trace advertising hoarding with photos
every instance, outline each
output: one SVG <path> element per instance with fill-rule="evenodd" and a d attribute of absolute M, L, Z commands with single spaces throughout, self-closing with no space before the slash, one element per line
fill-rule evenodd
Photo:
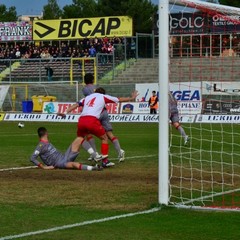
<path fill-rule="evenodd" d="M 32 39 L 32 24 L 24 22 L 0 22 L 0 41 L 31 41 Z"/>

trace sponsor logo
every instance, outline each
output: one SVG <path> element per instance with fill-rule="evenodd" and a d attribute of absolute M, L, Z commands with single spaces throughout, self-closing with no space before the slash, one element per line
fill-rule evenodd
<path fill-rule="evenodd" d="M 38 30 L 34 30 L 34 32 L 40 39 L 41 37 L 41 39 L 55 31 L 55 29 L 51 27 L 40 22 L 36 22 L 36 25 L 40 27 L 44 30 L 46 30 L 42 32 L 44 33 L 40 33 Z"/>
<path fill-rule="evenodd" d="M 193 18 L 195 17 L 183 17 L 179 19 L 177 18 L 172 17 L 170 22 L 171 26 L 171 29 L 182 28 L 180 29 L 185 29 L 202 28 L 204 24 L 204 18 L 200 16 Z"/>
<path fill-rule="evenodd" d="M 133 105 L 128 103 L 128 104 L 123 105 L 122 112 L 124 114 L 129 114 L 133 113 L 134 107 Z"/>
<path fill-rule="evenodd" d="M 199 114 L 196 119 L 196 122 L 209 123 L 240 123 L 240 115 L 201 115 Z"/>
<path fill-rule="evenodd" d="M 5 23 L 0 23 L 0 40 L 4 41 L 31 40 L 32 40 L 32 25 L 25 22 L 3 22 Z"/>
<path fill-rule="evenodd" d="M 81 115 L 77 114 L 67 115 L 65 119 L 64 119 L 60 117 L 55 114 L 41 114 L 27 113 L 23 114 L 19 113 L 20 114 L 14 113 L 10 113 L 5 115 L 4 121 L 18 121 L 20 120 L 24 122 L 70 122 L 77 123 L 80 116 Z M 109 114 L 109 118 L 111 122 L 144 122 L 155 123 L 159 122 L 159 115 L 157 114 Z M 189 116 L 183 115 L 185 116 L 180 116 L 181 122 L 186 122 L 184 123 L 194 122 L 195 118 L 195 115 L 187 115 Z"/>
<path fill-rule="evenodd" d="M 50 114 L 53 113 L 57 112 L 55 110 L 54 104 L 51 102 L 49 103 L 44 107 L 44 111 Z"/>
<path fill-rule="evenodd" d="M 171 91 L 172 94 L 177 101 L 197 101 L 201 100 L 200 93 L 200 91 L 198 90 L 190 91 L 192 90 L 186 90 L 180 91 L 180 90 L 178 91 Z"/>
<path fill-rule="evenodd" d="M 68 19 L 54 20 L 37 20 L 33 22 L 33 36 L 34 40 L 40 40 L 69 39 L 67 40 L 73 39 L 93 37 L 102 37 L 106 36 L 110 37 L 117 36 L 132 36 L 132 19 L 127 16 L 112 16 L 114 17 L 91 18 Z"/>
<path fill-rule="evenodd" d="M 232 109 L 231 107 L 230 112 L 233 113 L 240 113 L 240 108 L 236 109 Z"/>

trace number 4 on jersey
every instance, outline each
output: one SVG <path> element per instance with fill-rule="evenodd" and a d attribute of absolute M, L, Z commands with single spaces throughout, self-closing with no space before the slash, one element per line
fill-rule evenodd
<path fill-rule="evenodd" d="M 96 97 L 95 97 L 89 101 L 86 105 L 89 107 L 93 107 L 96 99 Z"/>

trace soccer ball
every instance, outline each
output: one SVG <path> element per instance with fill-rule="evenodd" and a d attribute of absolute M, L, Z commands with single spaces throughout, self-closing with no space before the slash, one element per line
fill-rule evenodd
<path fill-rule="evenodd" d="M 23 128 L 24 127 L 24 123 L 19 122 L 18 125 L 19 128 Z"/>

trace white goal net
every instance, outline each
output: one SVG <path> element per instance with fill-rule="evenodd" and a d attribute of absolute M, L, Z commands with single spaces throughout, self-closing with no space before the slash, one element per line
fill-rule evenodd
<path fill-rule="evenodd" d="M 1 110 L 6 111 L 23 111 L 23 102 L 30 101 L 36 101 L 44 99 L 48 101 L 52 100 L 61 102 L 75 102 L 79 100 L 80 91 L 79 88 L 83 86 L 76 81 L 71 83 L 68 81 L 54 82 L 55 81 L 50 82 L 0 82 L 0 88 L 6 88 L 7 91 L 4 97 L 1 101 Z"/>
<path fill-rule="evenodd" d="M 169 6 L 169 43 L 169 81 L 179 85 L 178 90 L 174 92 L 174 97 L 178 100 L 178 104 L 186 107 L 186 112 L 180 112 L 181 117 L 188 115 L 189 123 L 183 123 L 182 126 L 190 140 L 186 145 L 180 131 L 172 125 L 170 129 L 169 156 L 169 203 L 179 206 L 209 208 L 240 209 L 240 107 L 240 9 L 217 4 L 191 0 L 171 0 Z"/>

